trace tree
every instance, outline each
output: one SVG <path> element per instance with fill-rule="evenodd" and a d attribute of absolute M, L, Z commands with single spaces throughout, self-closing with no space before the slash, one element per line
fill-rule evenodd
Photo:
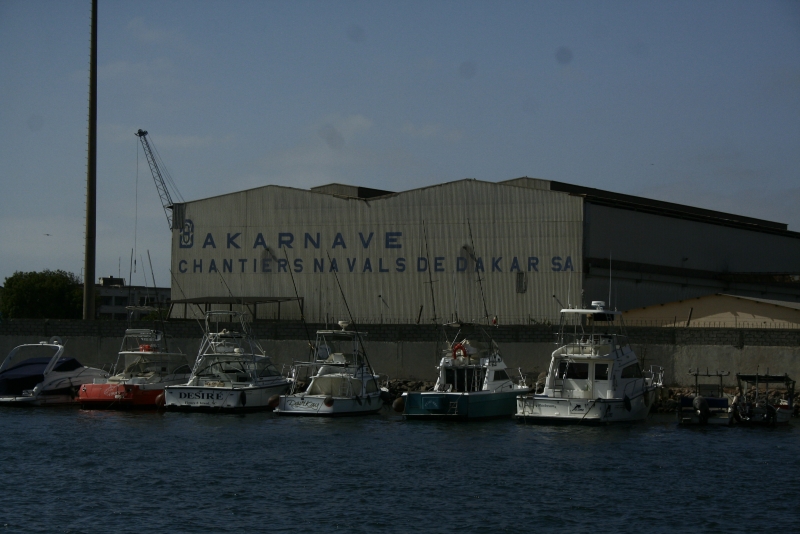
<path fill-rule="evenodd" d="M 5 280 L 0 310 L 3 318 L 31 318 L 78 319 L 82 317 L 83 303 L 83 285 L 75 274 L 59 270 L 54 271 L 46 270 L 41 272 L 16 272 Z"/>

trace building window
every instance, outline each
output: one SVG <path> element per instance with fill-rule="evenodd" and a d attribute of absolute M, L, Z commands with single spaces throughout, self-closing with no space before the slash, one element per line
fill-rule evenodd
<path fill-rule="evenodd" d="M 115 299 L 115 305 L 120 306 L 127 306 L 128 302 L 128 297 L 126 296 L 117 296 Z"/>

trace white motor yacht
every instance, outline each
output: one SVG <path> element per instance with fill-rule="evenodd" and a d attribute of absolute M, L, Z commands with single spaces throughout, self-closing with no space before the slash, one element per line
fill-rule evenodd
<path fill-rule="evenodd" d="M 557 349 L 552 354 L 543 389 L 517 398 L 517 421 L 531 423 L 607 423 L 645 420 L 663 379 L 663 368 L 654 365 L 644 372 L 636 355 L 628 343 L 621 320 L 621 312 L 604 309 L 605 302 L 593 301 L 591 309 L 562 309 Z M 612 324 L 617 317 L 620 323 L 620 333 L 608 333 L 608 327 L 598 333 L 597 322 Z"/>
<path fill-rule="evenodd" d="M 377 413 L 388 399 L 388 390 L 379 386 L 380 376 L 373 371 L 362 348 L 360 338 L 367 334 L 353 330 L 346 330 L 349 323 L 342 321 L 338 323 L 342 330 L 321 330 L 316 332 L 316 340 L 312 348 L 310 361 L 294 363 L 292 369 L 293 384 L 289 393 L 280 397 L 279 405 L 274 412 L 283 415 L 339 416 L 360 415 Z M 306 390 L 300 391 L 299 385 L 309 380 Z"/>
<path fill-rule="evenodd" d="M 205 317 L 204 336 L 188 383 L 181 385 L 171 385 L 164 388 L 166 410 L 204 411 L 250 411 L 271 409 L 277 407 L 278 397 L 289 388 L 290 382 L 280 374 L 247 327 L 246 315 L 235 311 L 207 311 Z M 238 324 L 240 332 L 218 327 L 220 322 Z"/>
<path fill-rule="evenodd" d="M 84 384 L 91 383 L 96 379 L 106 379 L 109 374 L 101 369 L 83 366 L 77 359 L 63 356 L 65 348 L 55 336 L 48 342 L 43 341 L 37 344 L 25 344 L 14 348 L 0 366 L 0 405 L 44 405 L 75 404 L 79 388 Z"/>

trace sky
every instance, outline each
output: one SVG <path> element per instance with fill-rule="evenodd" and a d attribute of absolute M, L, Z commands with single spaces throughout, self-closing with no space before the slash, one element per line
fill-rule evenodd
<path fill-rule="evenodd" d="M 100 0 L 98 17 L 97 276 L 121 276 L 136 284 L 169 286 L 170 231 L 135 131 L 146 129 L 182 198 L 188 201 L 270 184 L 306 188 L 334 182 L 398 191 L 467 178 L 496 182 L 526 175 L 786 223 L 800 232 L 800 2 L 672 1 L 668 2 L 402 1 L 342 1 Z M 83 275 L 91 1 L 0 0 L 0 283 L 17 271 L 64 270 Z M 136 273 L 129 272 L 132 249 L 137 259 Z"/>

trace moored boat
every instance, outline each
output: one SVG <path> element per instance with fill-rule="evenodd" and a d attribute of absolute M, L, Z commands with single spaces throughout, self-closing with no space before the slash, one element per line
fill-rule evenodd
<path fill-rule="evenodd" d="M 62 405 L 75 404 L 79 389 L 83 384 L 90 383 L 94 380 L 108 377 L 108 373 L 100 369 L 84 366 L 77 359 L 64 356 L 64 347 L 56 337 L 47 342 L 43 341 L 37 344 L 26 344 L 13 348 L 0 367 L 0 405 Z"/>
<path fill-rule="evenodd" d="M 530 392 L 522 376 L 517 384 L 512 379 L 500 353 L 498 345 L 481 326 L 473 324 L 453 324 L 458 330 L 452 340 L 448 340 L 437 369 L 438 377 L 432 391 L 406 392 L 395 403 L 395 409 L 401 412 L 406 419 L 476 420 L 509 417 L 514 414 L 518 395 Z"/>
<path fill-rule="evenodd" d="M 239 412 L 274 409 L 277 405 L 279 396 L 289 389 L 290 383 L 275 367 L 253 336 L 247 324 L 246 315 L 237 311 L 206 311 L 204 332 L 199 351 L 188 382 L 181 385 L 172 385 L 164 388 L 166 410 Z M 239 332 L 219 327 L 220 322 L 238 324 Z"/>
<path fill-rule="evenodd" d="M 622 312 L 607 310 L 603 301 L 594 301 L 590 309 L 562 309 L 558 339 L 558 347 L 552 354 L 543 390 L 518 397 L 516 416 L 518 421 L 528 423 L 604 423 L 638 421 L 646 419 L 663 379 L 663 367 L 651 366 L 649 371 L 643 371 L 621 325 L 618 333 L 598 332 L 595 323 L 600 321 L 610 323 Z M 587 316 L 591 325 L 590 329 L 584 324 Z"/>
<path fill-rule="evenodd" d="M 788 424 L 793 413 L 793 401 L 796 381 L 792 380 L 787 374 L 781 375 L 757 374 L 737 374 L 738 392 L 733 402 L 733 417 L 736 422 L 742 424 L 771 426 Z M 770 384 L 774 386 L 782 386 L 785 398 L 779 399 L 775 397 L 770 398 Z"/>
<path fill-rule="evenodd" d="M 185 354 L 169 352 L 166 336 L 159 330 L 128 328 L 125 333 L 111 377 L 95 379 L 92 383 L 82 385 L 79 391 L 78 401 L 83 409 L 153 409 L 164 404 L 164 388 L 169 385 L 188 383 L 191 373 Z"/>
<path fill-rule="evenodd" d="M 695 388 L 694 395 L 680 396 L 677 411 L 678 423 L 684 425 L 730 425 L 733 415 L 733 411 L 730 405 L 730 397 L 724 393 L 722 382 L 724 377 L 731 373 L 718 371 L 712 374 L 707 369 L 704 374 L 698 369 L 690 369 L 689 374 L 695 376 Z M 715 377 L 719 379 L 719 385 L 699 384 L 699 377 Z"/>
<path fill-rule="evenodd" d="M 344 416 L 374 414 L 381 410 L 385 398 L 389 392 L 379 386 L 380 376 L 374 372 L 360 343 L 360 339 L 365 333 L 346 329 L 349 323 L 340 320 L 341 330 L 317 330 L 315 342 L 311 348 L 311 358 L 305 362 L 295 362 L 292 367 L 293 384 L 288 394 L 282 395 L 276 413 L 282 415 Z M 310 380 L 305 390 L 301 391 L 299 385 Z"/>

